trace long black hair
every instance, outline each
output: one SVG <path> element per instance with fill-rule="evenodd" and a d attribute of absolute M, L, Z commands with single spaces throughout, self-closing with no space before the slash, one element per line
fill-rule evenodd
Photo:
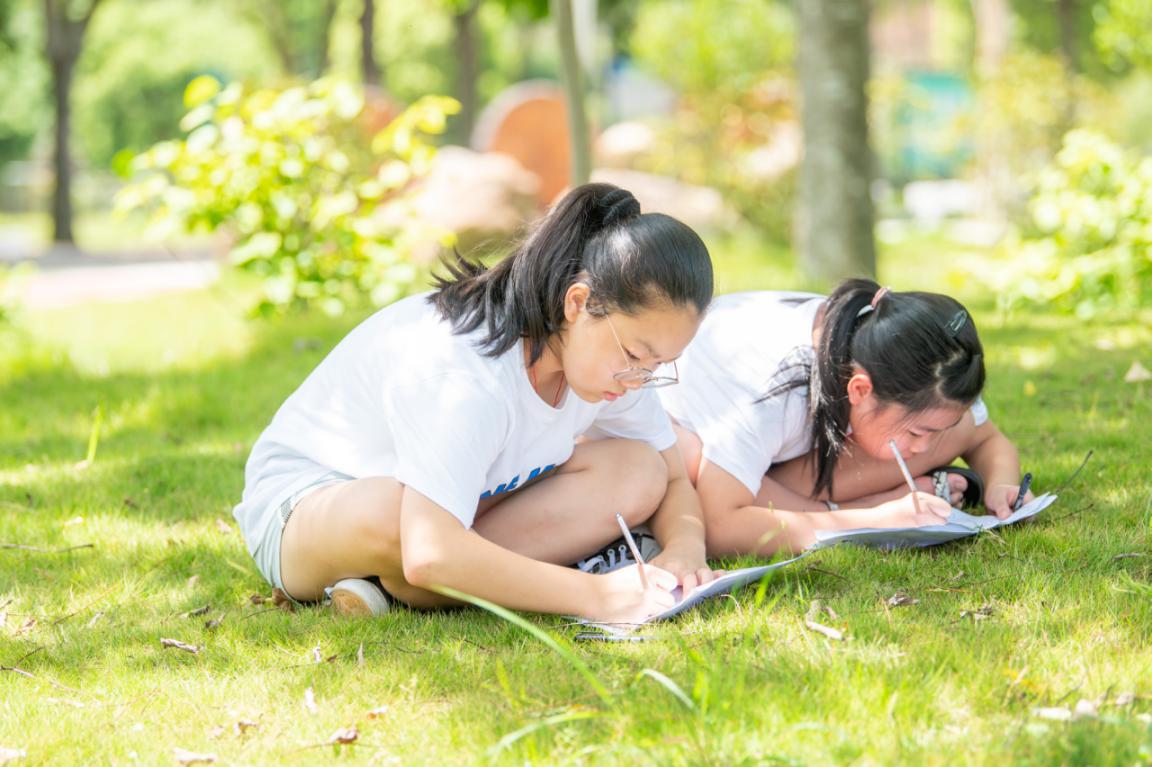
<path fill-rule="evenodd" d="M 880 292 L 880 285 L 870 280 L 854 279 L 843 282 L 827 299 L 808 388 L 817 476 L 812 496 L 826 490 L 831 494 L 834 469 L 845 445 L 851 406 L 845 389 L 857 365 L 871 377 L 874 394 L 883 405 L 899 404 L 912 413 L 947 405 L 969 406 L 979 397 L 985 382 L 984 354 L 975 324 L 963 305 L 948 296 L 923 292 Z"/>
<path fill-rule="evenodd" d="M 634 195 L 613 185 L 598 183 L 577 187 L 563 197 L 511 254 L 489 269 L 456 253 L 444 260 L 449 275 L 436 279 L 434 292 L 428 299 L 451 324 L 454 333 L 462 334 L 485 328 L 479 346 L 487 356 L 498 357 L 523 339 L 529 340 L 530 364 L 539 359 L 549 339 L 563 328 L 565 294 L 572 284 L 583 281 L 590 287 L 589 311 L 600 317 L 612 310 L 632 314 L 655 305 L 690 306 L 702 315 L 713 298 L 712 264 L 706 246 L 690 227 L 664 214 L 643 214 Z"/>

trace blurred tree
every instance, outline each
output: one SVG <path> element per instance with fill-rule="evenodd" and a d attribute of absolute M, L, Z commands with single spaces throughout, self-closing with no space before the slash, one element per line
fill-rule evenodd
<path fill-rule="evenodd" d="M 71 122 L 71 95 L 73 74 L 82 50 L 86 30 L 101 0 L 88 0 L 84 2 L 70 2 L 66 0 L 43 0 L 47 50 L 52 76 L 55 121 L 53 159 L 54 181 L 52 200 L 53 240 L 59 243 L 73 243 L 72 163 L 70 138 Z"/>
<path fill-rule="evenodd" d="M 337 0 L 242 0 L 238 7 L 253 25 L 264 31 L 280 59 L 283 70 L 286 74 L 309 78 L 319 77 L 326 71 L 329 64 L 329 40 L 332 23 L 337 10 Z"/>
<path fill-rule="evenodd" d="M 588 183 L 591 173 L 591 139 L 586 110 L 586 99 L 580 62 L 577 51 L 571 0 L 551 0 L 550 8 L 561 56 L 561 66 L 562 80 L 565 92 L 572 155 L 571 170 L 571 184 L 575 186 Z"/>
<path fill-rule="evenodd" d="M 869 76 L 869 3 L 858 0 L 805 0 L 796 4 L 799 10 L 799 78 L 802 97 L 802 126 L 804 137 L 804 157 L 801 168 L 797 214 L 797 248 L 801 270 L 813 281 L 826 284 L 852 275 L 874 275 L 876 267 L 871 193 L 872 157 L 868 137 L 866 84 Z"/>
<path fill-rule="evenodd" d="M 452 124 L 450 139 L 461 145 L 468 146 L 478 111 L 477 81 L 478 77 L 481 39 L 477 26 L 477 18 L 482 0 L 449 0 L 453 31 L 453 49 L 455 53 L 455 70 L 454 95 L 460 106 L 460 112 Z"/>
<path fill-rule="evenodd" d="M 376 12 L 375 0 L 364 0 L 359 18 L 361 49 L 361 78 L 366 87 L 379 87 L 384 80 L 384 76 L 375 54 L 375 34 Z"/>
<path fill-rule="evenodd" d="M 641 169 L 716 189 L 760 233 L 779 243 L 790 243 L 794 233 L 795 163 L 799 149 L 794 80 L 796 16 L 786 2 L 747 2 L 743 0 L 693 0 L 671 3 L 660 0 L 648 0 L 639 7 L 628 46 L 634 66 L 666 83 L 675 91 L 674 112 L 666 118 L 647 118 L 656 131 L 652 149 L 636 159 Z"/>
<path fill-rule="evenodd" d="M 185 111 L 182 95 L 187 83 L 200 74 L 209 74 L 222 81 L 272 82 L 281 76 L 280 60 L 263 30 L 249 23 L 235 3 L 211 0 L 107 0 L 89 29 L 82 59 L 77 65 L 73 98 L 75 154 L 98 172 L 108 168 L 125 169 L 118 161 L 159 141 L 180 135 L 179 122 Z"/>

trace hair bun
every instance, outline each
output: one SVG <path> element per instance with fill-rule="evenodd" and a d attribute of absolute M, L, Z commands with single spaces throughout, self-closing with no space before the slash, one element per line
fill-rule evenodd
<path fill-rule="evenodd" d="M 601 218 L 601 226 L 608 227 L 640 215 L 641 209 L 639 202 L 631 192 L 611 185 L 598 202 L 600 208 L 603 212 Z"/>

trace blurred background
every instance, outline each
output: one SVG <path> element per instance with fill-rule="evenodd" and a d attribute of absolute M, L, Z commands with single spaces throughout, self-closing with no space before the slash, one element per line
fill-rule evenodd
<path fill-rule="evenodd" d="M 258 313 L 315 308 L 334 315 L 365 301 L 378 306 L 419 285 L 442 248 L 495 255 L 569 185 L 590 179 L 614 182 L 635 192 L 646 208 L 673 214 L 702 231 L 719 263 L 762 272 L 781 283 L 823 287 L 844 276 L 877 273 L 877 251 L 908 243 L 932 280 L 979 280 L 1011 304 L 1039 302 L 1087 317 L 1147 306 L 1152 292 L 1152 42 L 1152 2 L 1137 0 L 430 0 L 1 0 L 0 5 L 0 264 L 33 264 L 41 271 L 128 262 L 149 267 L 119 274 L 107 290 L 131 293 L 213 281 L 222 270 L 243 270 L 261 282 Z M 54 302 L 100 290 L 93 272 L 74 283 L 45 282 L 26 266 L 0 271 L 10 301 Z"/>

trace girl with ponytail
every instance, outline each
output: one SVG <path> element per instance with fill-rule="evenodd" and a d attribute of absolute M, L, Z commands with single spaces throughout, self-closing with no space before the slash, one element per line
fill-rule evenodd
<path fill-rule="evenodd" d="M 702 515 L 668 420 L 652 387 L 676 382 L 674 361 L 693 338 L 712 296 L 712 269 L 706 247 L 688 227 L 667 216 L 643 213 L 632 194 L 608 184 L 591 184 L 570 191 L 508 257 L 490 269 L 455 256 L 432 292 L 386 306 L 350 333 L 285 402 L 255 445 L 247 464 L 244 495 L 234 512 L 258 567 L 269 582 L 295 600 L 316 601 L 328 594 L 337 612 L 380 615 L 393 598 L 416 608 L 451 604 L 440 587 L 461 591 L 510 608 L 580 615 L 600 621 L 635 623 L 673 604 L 671 589 L 712 579 L 705 558 Z M 647 522 L 663 550 L 638 577 L 635 566 L 600 576 L 565 567 L 619 536 L 616 512 L 632 526 Z"/>
<path fill-rule="evenodd" d="M 1019 459 L 1014 445 L 991 422 L 981 398 L 985 377 L 983 350 L 972 318 L 958 302 L 941 294 L 890 291 L 867 279 L 844 281 L 829 297 L 767 292 L 726 295 L 717 300 L 680 365 L 683 384 L 660 395 L 676 424 L 681 447 L 704 507 L 709 554 L 756 553 L 770 555 L 779 550 L 800 551 L 813 543 L 818 529 L 913 526 L 940 523 L 954 506 L 983 504 L 1000 517 L 1007 516 L 1019 490 Z M 893 442 L 916 478 L 919 513 L 889 443 Z M 948 465 L 961 456 L 972 469 Z"/>

